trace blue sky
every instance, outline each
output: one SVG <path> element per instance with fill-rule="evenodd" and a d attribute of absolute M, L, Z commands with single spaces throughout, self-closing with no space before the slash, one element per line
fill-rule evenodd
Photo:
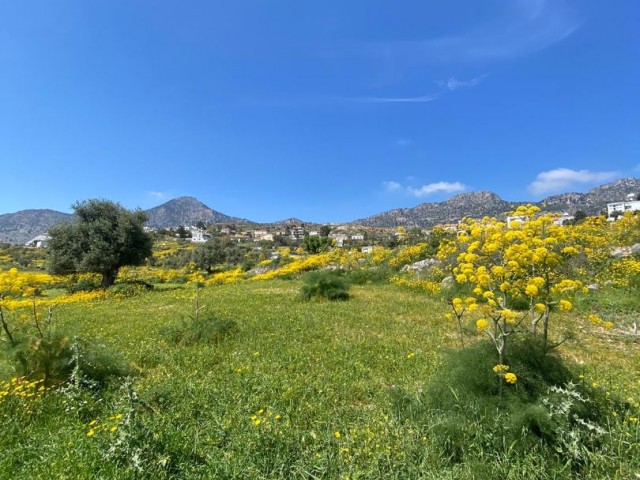
<path fill-rule="evenodd" d="M 507 200 L 536 200 L 555 193 L 585 190 L 622 177 L 640 175 L 640 3 L 635 0 L 550 0 L 346 1 L 254 0 L 173 2 L 120 0 L 78 1 L 0 1 L 0 214 L 36 207 L 68 211 L 75 201 L 106 197 L 130 208 L 149 208 L 181 195 L 193 195 L 217 211 L 257 221 L 274 221 L 293 216 L 316 222 L 355 220 L 385 210 L 444 200 L 462 191 L 491 190 Z"/>

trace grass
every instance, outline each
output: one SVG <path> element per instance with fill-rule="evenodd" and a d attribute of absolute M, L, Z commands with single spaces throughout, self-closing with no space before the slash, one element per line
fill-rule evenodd
<path fill-rule="evenodd" d="M 424 478 L 574 478 L 575 472 L 539 446 L 522 455 L 508 445 L 496 451 L 476 451 L 460 464 L 449 460 L 432 437 L 429 417 L 406 418 L 398 414 L 394 391 L 418 399 L 439 367 L 441 351 L 458 345 L 455 328 L 444 320 L 445 302 L 391 285 L 352 286 L 348 302 L 303 302 L 299 300 L 300 281 L 249 282 L 206 288 L 201 291 L 202 314 L 237 324 L 220 342 L 177 346 L 166 341 L 162 329 L 193 314 L 193 290 L 188 287 L 151 291 L 129 298 L 62 306 L 54 312 L 58 328 L 102 344 L 125 357 L 135 374 L 130 383 L 120 381 L 98 392 L 72 389 L 48 393 L 28 404 L 13 399 L 0 400 L 5 426 L 1 439 L 0 478 L 300 478 Z M 640 399 L 640 343 L 592 331 L 577 329 L 577 339 L 560 347 L 564 357 L 577 363 L 586 380 L 614 392 Z M 580 478 L 633 478 L 640 470 L 638 431 L 612 416 L 611 438 L 581 471 Z M 13 375 L 9 364 L 0 364 L 1 379 Z M 575 316 L 565 316 L 560 321 L 581 324 Z M 93 421 L 103 426 L 88 437 Z"/>

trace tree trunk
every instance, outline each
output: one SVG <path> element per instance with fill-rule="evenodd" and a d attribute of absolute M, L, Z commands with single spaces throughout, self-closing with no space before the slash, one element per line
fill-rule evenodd
<path fill-rule="evenodd" d="M 102 273 L 102 277 L 101 286 L 106 289 L 114 284 L 118 274 L 118 269 L 113 269 L 115 270 L 106 271 Z"/>

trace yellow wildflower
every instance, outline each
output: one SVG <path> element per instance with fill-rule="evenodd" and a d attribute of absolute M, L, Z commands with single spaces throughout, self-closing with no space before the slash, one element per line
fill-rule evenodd
<path fill-rule="evenodd" d="M 485 319 L 478 319 L 476 322 L 476 328 L 480 330 L 483 330 L 488 328 L 489 326 L 489 324 L 487 320 Z"/>
<path fill-rule="evenodd" d="M 560 306 L 561 310 L 565 311 L 569 311 L 573 308 L 572 303 L 566 300 L 560 300 Z"/>

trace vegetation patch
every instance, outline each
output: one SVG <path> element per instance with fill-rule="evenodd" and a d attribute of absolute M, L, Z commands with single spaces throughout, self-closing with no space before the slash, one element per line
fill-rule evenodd
<path fill-rule="evenodd" d="M 237 328 L 237 323 L 229 319 L 222 319 L 209 315 L 199 315 L 166 326 L 162 328 L 161 333 L 163 337 L 168 343 L 177 346 L 189 346 L 201 343 L 208 344 L 213 344 L 218 343 L 234 332 Z"/>
<path fill-rule="evenodd" d="M 336 272 L 325 271 L 309 272 L 303 278 L 303 285 L 300 291 L 300 295 L 303 300 L 320 299 L 326 299 L 332 301 L 343 301 L 349 299 L 349 292 L 350 285 L 346 279 Z"/>

